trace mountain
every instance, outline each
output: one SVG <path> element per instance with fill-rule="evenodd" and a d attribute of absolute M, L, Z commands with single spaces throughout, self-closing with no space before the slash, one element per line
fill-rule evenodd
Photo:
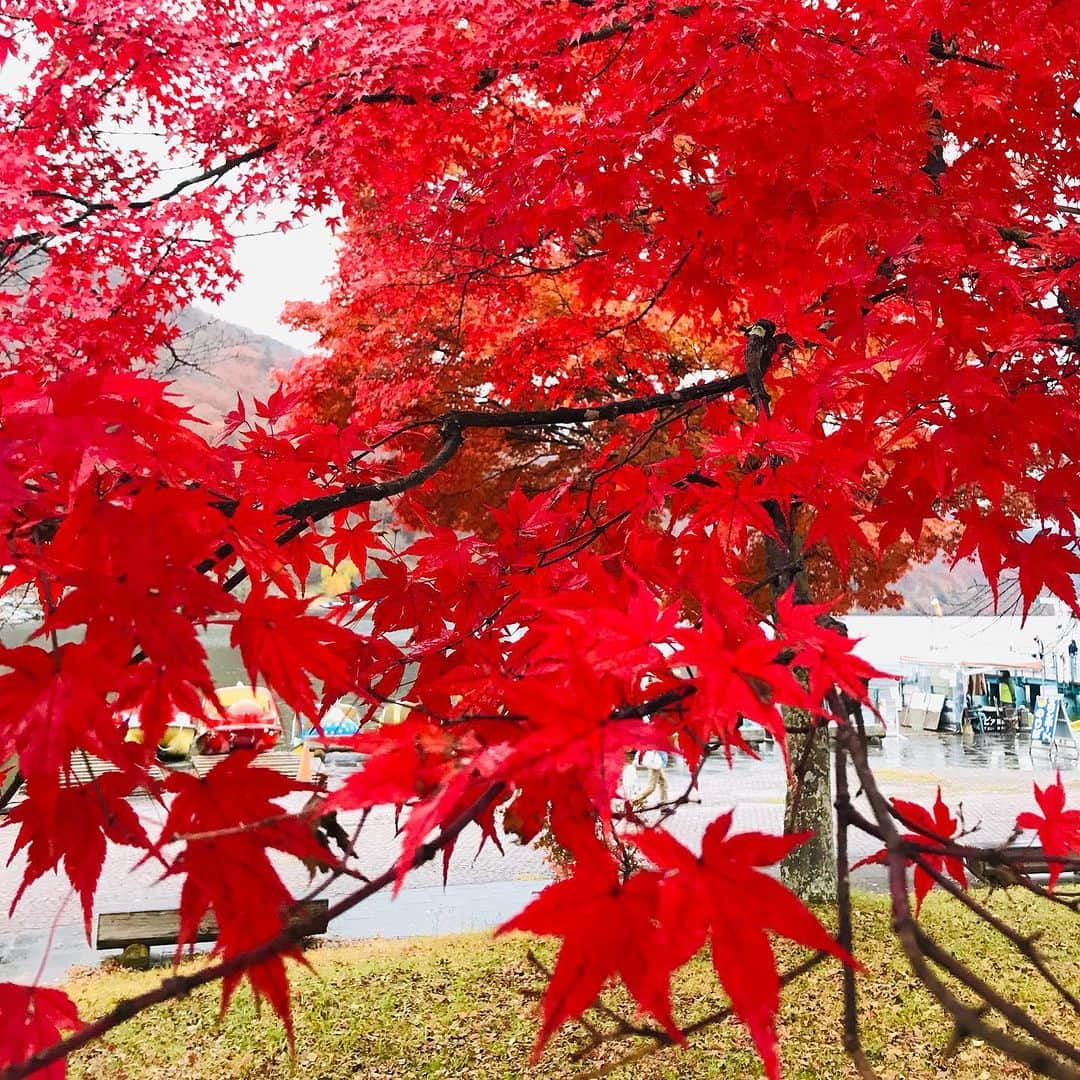
<path fill-rule="evenodd" d="M 181 312 L 175 319 L 181 333 L 171 351 L 162 354 L 160 371 L 173 381 L 174 388 L 202 419 L 213 425 L 219 425 L 222 417 L 235 406 L 238 393 L 249 400 L 253 397 L 264 399 L 277 387 L 276 373 L 289 370 L 302 353 L 273 338 L 221 320 L 198 308 L 192 307 Z"/>
<path fill-rule="evenodd" d="M 884 611 L 879 614 L 969 616 L 1022 614 L 1022 596 L 1016 571 L 1003 572 L 998 584 L 997 604 L 987 579 L 976 561 L 967 558 L 952 568 L 948 559 L 939 554 L 928 563 L 915 565 L 891 587 L 903 597 L 903 607 L 893 611 Z M 1047 590 L 1034 601 L 1029 614 L 1034 615 L 1056 614 L 1060 605 Z M 1080 577 L 1073 580 L 1080 592 Z"/>
<path fill-rule="evenodd" d="M 953 569 L 945 556 L 939 555 L 927 563 L 914 565 L 892 588 L 904 598 L 904 606 L 896 614 L 935 614 L 934 601 L 938 602 L 945 614 L 979 614 L 983 607 L 992 607 L 992 599 L 987 580 L 974 560 L 964 560 Z"/>

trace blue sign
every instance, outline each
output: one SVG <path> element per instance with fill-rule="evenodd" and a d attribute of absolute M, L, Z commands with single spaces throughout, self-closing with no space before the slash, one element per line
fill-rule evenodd
<path fill-rule="evenodd" d="M 1057 701 L 1040 698 L 1037 702 L 1033 717 L 1032 734 L 1032 740 L 1048 746 L 1053 739 L 1056 716 Z"/>

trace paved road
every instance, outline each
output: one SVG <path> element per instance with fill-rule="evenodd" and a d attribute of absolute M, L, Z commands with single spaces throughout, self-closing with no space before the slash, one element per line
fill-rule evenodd
<path fill-rule="evenodd" d="M 413 871 L 397 899 L 381 893 L 333 922 L 330 936 L 340 938 L 412 936 L 491 928 L 518 911 L 550 876 L 541 854 L 507 839 L 502 855 L 492 844 L 477 852 L 478 832 L 474 830 L 462 834 L 445 889 L 438 864 Z M 1018 811 L 1032 806 L 1031 785 L 1052 780 L 1054 771 L 1044 756 L 1031 760 L 1025 744 L 993 736 L 958 737 L 921 733 L 890 736 L 873 757 L 879 780 L 886 793 L 929 803 L 939 783 L 951 807 L 962 801 L 967 826 L 980 824 L 980 835 L 989 843 L 1007 838 Z M 31 887 L 0 933 L 0 980 L 33 978 L 40 968 L 44 981 L 59 981 L 73 965 L 96 963 L 97 957 L 84 940 L 80 906 L 64 883 L 52 875 Z M 708 823 L 721 811 L 734 808 L 736 830 L 781 830 L 785 777 L 782 761 L 774 749 L 765 748 L 759 761 L 739 756 L 731 768 L 721 759 L 710 761 L 702 774 L 698 801 L 682 808 L 670 827 L 687 844 L 696 844 Z M 176 907 L 177 889 L 173 882 L 159 880 L 156 868 L 136 865 L 137 852 L 117 847 L 109 849 L 98 895 L 99 912 Z M 363 871 L 376 874 L 392 863 L 396 849 L 392 813 L 375 812 L 364 827 L 360 847 Z M 0 909 L 7 911 L 21 875 L 21 855 L 0 872 Z M 1080 801 L 1080 769 L 1066 761 L 1061 767 L 1074 804 Z M 867 888 L 881 887 L 882 869 L 869 867 L 857 872 L 857 884 Z M 144 799 L 134 804 L 149 825 L 161 823 L 162 809 Z M 676 764 L 667 771 L 672 795 L 681 791 L 688 778 L 685 768 Z M 8 861 L 14 837 L 14 829 L 0 829 L 0 866 Z M 283 867 L 297 894 L 309 887 L 303 870 Z M 871 852 L 875 845 L 856 835 L 852 845 L 853 860 Z M 350 891 L 349 882 L 335 882 L 325 893 L 332 901 Z"/>

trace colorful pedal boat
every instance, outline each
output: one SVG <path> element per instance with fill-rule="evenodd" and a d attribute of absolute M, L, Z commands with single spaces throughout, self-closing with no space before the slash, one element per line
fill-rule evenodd
<path fill-rule="evenodd" d="M 273 748 L 281 739 L 282 727 L 276 702 L 268 690 L 261 687 L 252 688 L 239 683 L 234 686 L 214 688 L 218 706 L 207 703 L 205 718 L 197 718 L 180 711 L 176 711 L 158 743 L 157 754 L 164 761 L 179 761 L 190 757 L 192 753 L 212 755 L 226 754 L 235 750 L 252 749 L 260 752 Z M 125 741 L 142 743 L 145 737 L 141 727 L 137 710 L 127 709 L 117 713 L 117 722 L 125 731 Z"/>
<path fill-rule="evenodd" d="M 265 687 L 251 687 L 237 682 L 236 686 L 215 688 L 217 703 L 223 715 L 218 715 L 212 707 L 207 707 L 208 721 L 202 725 L 195 743 L 196 752 L 210 755 L 225 754 L 238 750 L 252 749 L 260 752 L 272 749 L 282 738 L 282 727 L 276 701 Z"/>
<path fill-rule="evenodd" d="M 195 718 L 186 713 L 177 711 L 159 739 L 157 753 L 163 761 L 179 761 L 189 757 L 201 727 Z M 124 740 L 128 742 L 143 743 L 145 739 L 145 734 L 141 726 L 137 710 L 129 709 L 117 713 L 117 722 L 125 731 Z"/>

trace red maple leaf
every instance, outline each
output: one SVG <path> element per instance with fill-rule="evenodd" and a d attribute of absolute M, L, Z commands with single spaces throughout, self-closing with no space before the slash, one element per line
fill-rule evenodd
<path fill-rule="evenodd" d="M 285 924 L 293 898 L 270 859 L 268 849 L 275 849 L 311 864 L 326 864 L 328 852 L 318 843 L 309 822 L 299 815 L 286 813 L 278 800 L 292 792 L 310 789 L 272 770 L 251 766 L 254 753 L 236 752 L 223 759 L 203 777 L 178 773 L 170 776 L 166 787 L 175 794 L 162 834 L 163 842 L 184 841 L 184 849 L 172 860 L 169 874 L 185 875 L 181 891 L 179 948 L 194 940 L 199 923 L 208 910 L 213 909 L 219 929 L 214 951 L 228 957 L 254 947 L 274 937 Z M 292 948 L 248 968 L 246 973 L 256 994 L 266 997 L 291 1033 L 289 996 L 283 956 L 299 957 L 299 951 Z M 223 1009 L 242 975 L 238 972 L 223 980 Z"/>
<path fill-rule="evenodd" d="M 980 511 L 967 510 L 957 515 L 957 520 L 965 526 L 953 557 L 954 565 L 977 552 L 980 564 L 992 592 L 995 608 L 999 599 L 999 581 L 1002 570 L 1015 543 L 1013 537 L 1023 529 L 1023 522 L 998 510 Z"/>
<path fill-rule="evenodd" d="M 776 863 L 806 838 L 806 834 L 782 837 L 753 833 L 729 835 L 732 815 L 728 812 L 707 828 L 699 858 L 663 830 L 642 831 L 630 839 L 657 868 L 637 872 L 623 883 L 612 855 L 596 839 L 579 847 L 572 877 L 548 887 L 529 907 L 499 930 L 527 930 L 564 939 L 543 1004 L 543 1022 L 536 1044 L 537 1054 L 560 1024 L 582 1013 L 610 981 L 618 975 L 643 1010 L 657 1018 L 673 1038 L 682 1040 L 670 1008 L 670 975 L 710 941 L 714 969 L 730 999 L 735 1015 L 748 1027 L 771 1079 L 779 1076 L 775 1022 L 779 1006 L 780 981 L 768 933 L 774 933 L 854 964 L 810 911 L 782 885 L 756 868 Z"/>
<path fill-rule="evenodd" d="M 869 679 L 883 674 L 854 653 L 856 641 L 818 621 L 832 608 L 831 604 L 796 604 L 793 588 L 777 598 L 776 605 L 778 633 L 797 651 L 791 665 L 808 671 L 810 698 L 818 705 L 832 687 L 837 686 L 855 700 L 867 702 L 867 683 Z"/>
<path fill-rule="evenodd" d="M 0 759 L 18 754 L 20 771 L 29 776 L 53 779 L 68 766 L 71 752 L 79 745 L 97 753 L 103 744 L 119 742 L 102 687 L 102 679 L 113 679 L 126 668 L 129 654 L 93 649 L 87 644 L 64 643 L 54 650 L 25 645 L 12 649 L 0 648 L 0 661 L 7 670 L 0 677 L 0 712 L 6 719 L 0 730 Z"/>
<path fill-rule="evenodd" d="M 609 983 L 618 976 L 644 1011 L 655 1017 L 675 1040 L 684 1041 L 671 1013 L 670 972 L 663 958 L 664 942 L 657 922 L 660 875 L 648 871 L 636 873 L 624 882 L 610 852 L 596 839 L 579 853 L 572 877 L 549 886 L 525 909 L 498 929 L 499 934 L 517 930 L 560 937 L 564 940 L 542 1003 L 543 1020 L 534 1045 L 533 1062 L 538 1058 L 549 1038 L 564 1022 L 582 1014 Z"/>
<path fill-rule="evenodd" d="M 780 662 L 782 643 L 765 638 L 756 625 L 747 625 L 736 620 L 729 623 L 704 615 L 700 629 L 679 632 L 678 639 L 683 647 L 675 656 L 676 662 L 691 666 L 697 691 L 689 704 L 688 723 L 703 745 L 717 735 L 727 748 L 737 747 L 749 753 L 749 748 L 739 733 L 739 723 L 744 717 L 768 729 L 786 756 L 786 733 L 780 709 L 781 704 L 806 707 L 811 704 L 788 665 Z M 685 749 L 689 755 L 697 753 L 691 741 Z"/>
<path fill-rule="evenodd" d="M 1079 610 L 1074 581 L 1080 570 L 1080 557 L 1071 548 L 1072 541 L 1068 536 L 1042 530 L 1027 542 L 1025 551 L 1017 556 L 1019 565 L 1019 579 L 1023 600 L 1023 610 L 1026 614 L 1044 587 L 1049 589 L 1056 595 L 1067 602 L 1075 614 Z"/>
<path fill-rule="evenodd" d="M 49 800 L 34 799 L 35 780 L 28 784 L 28 799 L 10 810 L 9 821 L 20 826 L 8 863 L 25 847 L 27 854 L 27 865 L 11 905 L 13 911 L 27 887 L 50 870 L 57 870 L 61 864 L 82 903 L 86 935 L 89 942 L 94 895 L 106 855 L 106 842 L 143 847 L 150 843 L 137 815 L 126 798 L 135 786 L 133 777 L 110 771 L 88 783 L 59 788 Z"/>
<path fill-rule="evenodd" d="M 1065 790 L 1059 771 L 1055 782 L 1041 789 L 1037 784 L 1033 785 L 1035 799 L 1043 815 L 1029 811 L 1023 812 L 1016 817 L 1017 829 L 1033 830 L 1037 832 L 1046 856 L 1060 855 L 1065 856 L 1080 854 L 1080 809 L 1065 810 Z M 1063 863 L 1048 858 L 1049 874 L 1048 888 L 1052 889 L 1064 867 Z"/>
<path fill-rule="evenodd" d="M 920 831 L 903 834 L 903 840 L 920 845 L 933 845 L 935 840 L 951 840 L 956 834 L 958 823 L 942 800 L 940 786 L 931 813 L 919 804 L 895 798 L 890 801 L 903 820 Z M 957 856 L 931 851 L 920 851 L 917 858 L 913 856 L 906 861 L 908 865 L 915 865 L 913 880 L 916 898 L 916 917 L 919 912 L 923 900 L 935 885 L 935 880 L 920 862 L 939 874 L 946 873 L 964 888 L 968 887 L 963 860 Z M 852 865 L 852 869 L 872 863 L 883 864 L 888 861 L 888 851 L 884 848 Z"/>
<path fill-rule="evenodd" d="M 732 813 L 719 816 L 706 830 L 699 858 L 663 830 L 641 831 L 632 840 L 661 873 L 659 918 L 668 942 L 663 967 L 670 969 L 680 966 L 709 941 L 714 969 L 731 1002 L 733 1013 L 748 1027 L 769 1078 L 779 1077 L 775 1021 L 779 1007 L 780 981 L 768 933 L 776 934 L 854 965 L 854 961 L 830 936 L 818 920 L 792 892 L 757 868 L 776 864 L 810 835 L 773 836 L 754 832 L 730 835 Z"/>
<path fill-rule="evenodd" d="M 462 809 L 472 804 L 489 786 L 510 751 L 502 745 L 484 749 L 473 735 L 443 727 L 425 716 L 413 714 L 400 723 L 350 737 L 350 745 L 367 756 L 361 768 L 328 800 L 329 809 L 367 808 L 379 805 L 410 806 L 397 863 L 395 891 L 399 890 L 419 847 L 431 832 Z M 477 821 L 485 838 L 500 844 L 488 813 Z M 444 847 L 444 876 L 454 846 Z"/>
<path fill-rule="evenodd" d="M 310 716 L 317 712 L 311 678 L 319 679 L 324 685 L 324 699 L 333 700 L 349 689 L 360 640 L 350 631 L 329 621 L 307 613 L 308 601 L 302 598 L 268 595 L 263 588 L 253 588 L 232 628 L 231 644 L 238 648 L 253 686 L 259 676 L 297 712 Z"/>
<path fill-rule="evenodd" d="M 19 1064 L 34 1054 L 56 1043 L 64 1031 L 74 1031 L 82 1026 L 76 1005 L 62 990 L 47 987 L 29 986 L 6 982 L 0 984 L 0 1069 Z M 66 1062 L 62 1059 L 46 1067 L 38 1074 L 46 1080 L 61 1080 L 66 1074 Z"/>
<path fill-rule="evenodd" d="M 412 573 L 403 559 L 373 559 L 380 571 L 379 576 L 370 576 L 353 590 L 353 594 L 361 603 L 360 608 L 361 614 L 373 608 L 372 617 L 376 632 L 385 632 L 405 628 L 415 628 L 416 639 L 433 638 L 446 628 L 441 615 L 441 600 L 438 590 L 427 580 Z"/>
<path fill-rule="evenodd" d="M 366 756 L 362 765 L 331 798 L 330 807 L 345 809 L 367 808 L 379 805 L 402 805 L 411 800 L 430 796 L 455 769 L 455 765 L 465 755 L 477 752 L 478 745 L 473 738 L 463 738 L 421 714 L 413 713 L 398 725 L 386 726 L 349 737 L 349 747 Z"/>
<path fill-rule="evenodd" d="M 265 402 L 255 399 L 254 404 L 257 415 L 268 420 L 273 424 L 285 417 L 296 405 L 298 398 L 296 394 L 287 394 L 285 385 L 279 385 L 268 398 Z"/>
<path fill-rule="evenodd" d="M 222 439 L 227 439 L 246 423 L 246 408 L 242 397 L 238 392 L 235 408 L 225 414 L 223 421 Z"/>

